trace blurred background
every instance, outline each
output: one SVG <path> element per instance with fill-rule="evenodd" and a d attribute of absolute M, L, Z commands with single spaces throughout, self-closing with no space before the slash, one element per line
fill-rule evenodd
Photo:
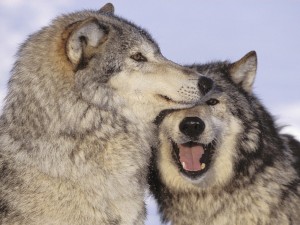
<path fill-rule="evenodd" d="M 131 0 L 111 0 L 115 7 L 115 13 L 133 22 L 149 31 L 160 46 L 164 56 L 171 60 L 181 64 L 203 63 L 215 60 L 227 60 L 236 61 L 250 51 L 255 50 L 258 55 L 258 72 L 255 84 L 255 92 L 276 118 L 279 125 L 284 126 L 283 132 L 294 134 L 300 141 L 300 0 L 248 0 L 244 1 L 234 0 L 213 0 L 209 1 L 201 0 L 197 1 L 193 0 L 153 0 L 149 1 Z M 2 107 L 10 71 L 15 60 L 15 54 L 19 46 L 26 38 L 30 34 L 47 25 L 57 15 L 83 9 L 98 9 L 108 2 L 101 0 L 87 0 L 83 1 L 69 0 L 0 0 L 0 107 Z M 155 204 L 152 198 L 147 198 L 148 214 L 147 225 L 156 225 L 160 224 Z"/>

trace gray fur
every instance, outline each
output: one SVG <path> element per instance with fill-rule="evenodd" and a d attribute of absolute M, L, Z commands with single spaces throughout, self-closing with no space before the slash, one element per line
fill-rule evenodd
<path fill-rule="evenodd" d="M 145 215 L 144 193 L 147 186 L 146 176 L 150 154 L 150 146 L 156 133 L 152 123 L 160 112 L 164 110 L 189 107 L 196 104 L 201 96 L 200 90 L 196 90 L 192 98 L 187 101 L 187 97 L 178 91 L 182 88 L 198 88 L 198 73 L 175 64 L 165 59 L 161 54 L 157 45 L 146 31 L 123 19 L 113 15 L 114 8 L 110 4 L 98 11 L 82 11 L 57 17 L 50 25 L 31 35 L 20 48 L 8 87 L 8 92 L 0 122 L 0 223 L 4 225 L 15 225 L 19 224 L 44 225 L 120 224 L 136 225 L 144 223 Z M 140 53 L 147 60 L 141 62 Z"/>
<path fill-rule="evenodd" d="M 236 63 L 219 62 L 190 66 L 196 70 L 213 79 L 219 92 L 208 96 L 207 101 L 192 109 L 174 112 L 166 116 L 160 127 L 160 147 L 154 152 L 149 176 L 150 188 L 158 203 L 161 215 L 162 221 L 177 225 L 271 225 L 275 224 L 286 225 L 293 225 L 300 224 L 300 143 L 290 135 L 281 135 L 272 117 L 252 92 L 252 87 L 255 76 L 257 59 L 255 52 L 251 52 Z M 184 170 L 176 156 L 176 148 L 172 143 L 176 145 L 190 141 L 201 143 L 205 146 L 211 142 L 213 146 L 211 164 L 206 167 L 194 176 Z M 179 124 L 185 117 L 196 117 L 204 121 L 205 129 L 195 140 L 187 136 L 180 131 Z M 211 101 L 213 99 L 217 99 L 219 103 Z"/>

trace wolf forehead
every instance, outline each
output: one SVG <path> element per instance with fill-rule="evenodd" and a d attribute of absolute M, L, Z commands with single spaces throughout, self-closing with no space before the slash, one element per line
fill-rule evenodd
<path fill-rule="evenodd" d="M 21 46 L 18 52 L 18 56 L 23 56 L 31 63 L 43 65 L 40 59 L 48 59 L 45 63 L 55 65 L 58 73 L 62 71 L 66 74 L 76 72 L 83 65 L 96 55 L 101 55 L 102 49 L 105 50 L 105 55 L 100 56 L 114 59 L 124 57 L 124 52 L 136 50 L 143 46 L 146 49 L 152 49 L 153 52 L 161 52 L 157 44 L 148 32 L 135 24 L 121 17 L 114 15 L 112 10 L 105 6 L 98 10 L 84 10 L 62 15 L 55 18 L 50 24 L 39 31 L 31 35 Z M 83 36 L 78 36 L 81 42 L 77 49 L 84 46 L 86 51 L 82 54 L 78 53 L 78 56 L 69 57 L 68 52 L 68 42 L 75 30 L 79 30 L 80 26 L 86 25 L 88 23 L 95 24 L 87 27 L 91 29 L 99 29 L 102 36 L 97 40 L 96 34 L 88 40 L 84 38 L 84 29 L 81 30 Z M 123 60 L 119 59 L 118 65 L 114 65 L 112 69 L 118 69 Z M 76 46 L 71 46 L 72 50 L 76 50 Z M 96 47 L 94 49 L 90 48 L 86 48 L 86 46 Z M 89 41 L 95 41 L 90 45 Z M 109 60 L 112 62 L 115 60 Z"/>
<path fill-rule="evenodd" d="M 186 66 L 197 71 L 202 74 L 206 74 L 204 75 L 211 78 L 215 81 L 220 85 L 224 85 L 229 82 L 231 84 L 232 84 L 230 76 L 230 72 L 232 65 L 232 63 L 228 61 L 216 61 L 212 62 L 203 64 L 196 64 Z"/>
<path fill-rule="evenodd" d="M 98 20 L 101 25 L 106 26 L 109 30 L 109 28 L 117 30 L 120 37 L 123 37 L 124 35 L 133 34 L 137 35 L 138 34 L 146 38 L 150 42 L 157 45 L 151 35 L 144 29 L 130 21 L 126 19 L 112 13 L 108 13 L 102 10 L 105 6 L 98 10 L 83 10 L 59 16 L 55 18 L 52 22 L 57 30 L 57 26 L 63 29 L 79 21 L 82 21 L 89 18 L 94 18 Z"/>

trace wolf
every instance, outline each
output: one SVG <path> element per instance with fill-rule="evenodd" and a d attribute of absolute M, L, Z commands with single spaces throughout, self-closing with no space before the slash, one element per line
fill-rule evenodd
<path fill-rule="evenodd" d="M 147 175 L 151 149 L 150 144 L 157 134 L 154 122 L 164 111 L 193 107 L 207 93 L 213 88 L 212 80 L 191 69 L 176 64 L 163 57 L 158 46 L 148 32 L 134 24 L 114 14 L 114 6 L 109 3 L 98 10 L 85 10 L 59 16 L 48 25 L 30 36 L 19 49 L 8 85 L 8 92 L 0 121 L 0 223 L 4 225 L 30 224 L 35 225 L 65 225 L 69 224 L 76 225 L 88 224 L 131 225 L 143 224 L 145 219 L 145 211 L 144 194 L 147 187 Z"/>
<path fill-rule="evenodd" d="M 215 82 L 216 91 L 206 96 L 200 104 L 195 107 L 174 112 L 168 114 L 160 124 L 158 149 L 154 148 L 148 179 L 151 191 L 157 201 L 162 221 L 177 225 L 271 225 L 275 224 L 286 225 L 293 225 L 300 224 L 300 143 L 292 136 L 280 133 L 280 127 L 276 125 L 273 118 L 253 92 L 253 85 L 257 68 L 257 58 L 256 53 L 252 51 L 236 62 L 220 61 L 204 64 L 188 66 L 209 77 Z"/>

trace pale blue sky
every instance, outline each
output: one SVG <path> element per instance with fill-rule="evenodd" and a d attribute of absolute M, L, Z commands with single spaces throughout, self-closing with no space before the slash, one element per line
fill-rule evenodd
<path fill-rule="evenodd" d="M 147 29 L 160 45 L 162 52 L 166 57 L 178 63 L 187 64 L 210 61 L 218 59 L 223 60 L 237 60 L 249 51 L 256 50 L 258 57 L 258 73 L 255 85 L 255 92 L 276 117 L 280 125 L 291 125 L 283 130 L 295 134 L 300 140 L 300 21 L 300 0 L 249 0 L 245 1 L 233 0 L 213 0 L 209 1 L 201 0 L 153 0 L 149 1 L 133 0 L 111 0 L 115 6 L 116 14 L 120 15 Z M 0 74 L 0 104 L 6 93 L 6 85 L 18 46 L 22 43 L 29 34 L 46 25 L 57 15 L 83 9 L 98 9 L 107 1 L 95 0 L 78 1 L 74 0 L 0 0 Z M 150 199 L 148 224 L 159 224 L 158 217 L 155 213 L 155 206 Z"/>

